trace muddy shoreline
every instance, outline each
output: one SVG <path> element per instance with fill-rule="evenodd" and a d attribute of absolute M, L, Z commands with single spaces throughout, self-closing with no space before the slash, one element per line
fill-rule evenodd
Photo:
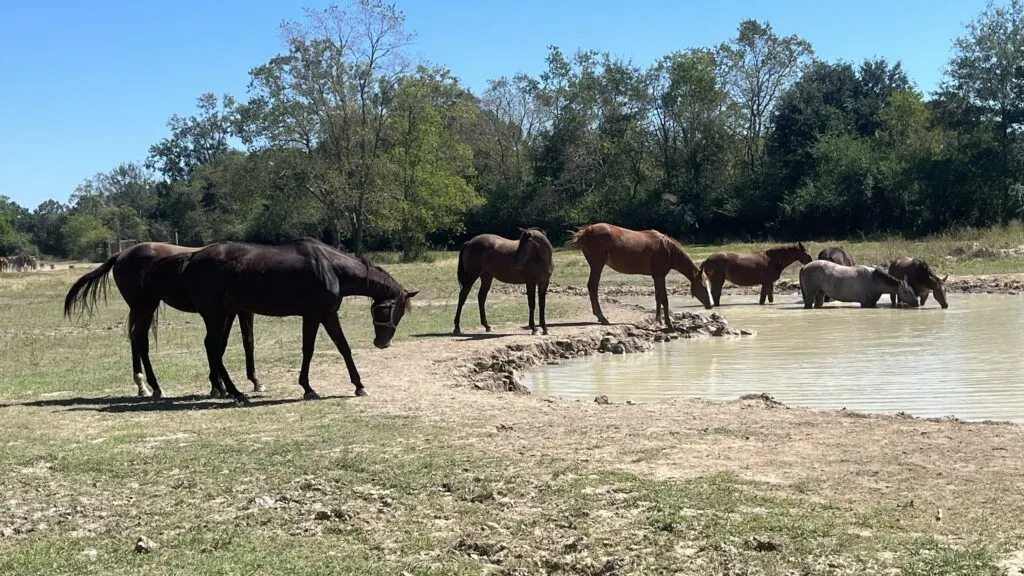
<path fill-rule="evenodd" d="M 946 282 L 946 293 L 1019 295 L 1024 292 L 1024 274 L 1012 274 L 1008 275 L 988 275 L 950 276 Z M 654 296 L 653 283 L 626 285 L 601 285 L 599 291 L 602 297 Z M 553 283 L 549 286 L 548 293 L 588 297 L 588 293 L 585 285 L 564 285 Z M 774 291 L 775 295 L 800 295 L 799 281 L 783 278 L 775 283 Z M 759 295 L 761 286 L 741 287 L 726 283 L 723 289 L 723 294 L 736 295 Z M 669 282 L 667 288 L 669 294 L 675 296 L 689 296 L 689 285 L 682 278 L 674 282 Z M 492 288 L 492 293 L 509 294 L 520 294 L 523 290 L 522 286 L 495 284 Z"/>

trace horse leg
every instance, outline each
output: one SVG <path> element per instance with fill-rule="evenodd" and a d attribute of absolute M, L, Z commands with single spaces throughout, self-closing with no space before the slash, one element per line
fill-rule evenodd
<path fill-rule="evenodd" d="M 328 317 L 323 323 L 325 329 L 335 344 L 338 350 L 342 355 L 349 373 L 351 383 L 355 386 L 355 396 L 368 396 L 362 383 L 353 358 L 351 349 L 343 332 L 337 315 L 332 313 Z"/>
<path fill-rule="evenodd" d="M 664 321 L 665 325 L 670 331 L 673 330 L 668 305 L 668 300 L 666 284 L 666 276 L 663 275 L 659 276 L 655 275 L 654 278 L 655 289 L 656 307 L 664 310 Z"/>
<path fill-rule="evenodd" d="M 129 334 L 129 339 L 132 357 L 133 375 L 133 380 L 137 387 L 137 393 L 138 397 L 145 397 L 149 396 L 149 391 L 146 386 L 145 379 L 142 372 L 142 365 L 141 358 L 136 341 L 136 330 L 132 330 Z M 135 310 L 130 310 L 129 315 L 129 325 L 134 326 L 133 318 L 136 314 Z"/>
<path fill-rule="evenodd" d="M 315 346 L 315 342 L 319 328 L 321 323 L 317 321 L 314 317 L 304 316 L 302 319 L 302 360 L 299 378 L 299 383 L 304 392 L 303 399 L 317 399 L 319 397 L 311 387 L 309 383 L 309 369 Z"/>
<path fill-rule="evenodd" d="M 814 299 L 814 308 L 822 308 L 824 303 L 825 294 L 824 290 L 818 289 L 815 294 Z"/>
<path fill-rule="evenodd" d="M 767 285 L 767 292 L 768 302 L 771 304 L 775 303 L 774 302 L 774 282 L 771 283 Z"/>
<path fill-rule="evenodd" d="M 257 379 L 254 360 L 254 346 L 253 323 L 254 315 L 250 312 L 239 312 L 238 317 L 242 338 L 243 348 L 245 356 L 247 376 L 248 380 L 252 383 L 254 392 L 261 392 L 265 391 L 265 387 L 261 385 Z"/>
<path fill-rule="evenodd" d="M 895 292 L 890 292 L 889 295 L 890 302 L 891 306 L 895 307 L 897 302 L 897 297 Z"/>
<path fill-rule="evenodd" d="M 603 314 L 598 299 L 598 288 L 604 264 L 600 263 L 591 262 L 588 256 L 588 261 L 591 267 L 591 271 L 588 282 L 587 287 L 592 307 L 592 311 L 600 323 L 606 325 L 610 323 Z"/>
<path fill-rule="evenodd" d="M 481 323 L 484 327 L 486 332 L 492 332 L 492 328 L 488 323 L 486 318 L 485 305 L 486 300 L 493 278 L 490 274 L 485 273 L 480 276 L 481 285 L 478 294 L 478 302 L 480 318 Z"/>
<path fill-rule="evenodd" d="M 221 382 L 228 394 L 232 395 L 238 405 L 250 404 L 248 398 L 238 390 L 232 382 L 223 362 L 223 355 L 226 348 L 226 342 L 225 333 L 231 328 L 227 321 L 230 317 L 226 313 L 216 314 L 207 313 L 204 317 L 207 332 L 204 342 L 211 370 L 210 375 L 212 387 L 218 386 L 213 380 L 216 376 L 220 377 Z"/>
<path fill-rule="evenodd" d="M 215 369 L 211 366 L 209 378 L 211 385 L 210 398 L 222 398 L 228 395 L 225 387 L 219 375 Z M 230 330 L 233 325 L 236 313 L 229 313 L 225 321 L 225 330 L 223 334 L 223 348 L 226 352 L 230 334 Z"/>
<path fill-rule="evenodd" d="M 160 304 L 148 306 L 138 311 L 135 317 L 134 329 L 135 333 L 132 338 L 145 374 L 145 378 L 152 391 L 152 398 L 156 400 L 162 398 L 162 390 L 158 383 L 149 355 L 149 347 L 148 334 L 156 308 Z M 137 379 L 140 373 L 135 373 Z"/>
<path fill-rule="evenodd" d="M 720 300 L 725 280 L 723 279 L 719 279 L 716 275 L 711 281 L 711 293 L 714 307 L 720 307 Z"/>
<path fill-rule="evenodd" d="M 762 284 L 760 294 L 759 301 L 759 305 L 764 305 L 769 293 L 771 286 L 770 284 Z"/>
<path fill-rule="evenodd" d="M 928 300 L 929 294 L 927 291 L 924 295 L 920 296 L 920 306 L 924 306 L 926 301 Z"/>
<path fill-rule="evenodd" d="M 464 304 L 472 287 L 476 280 L 476 277 L 473 277 L 472 280 L 467 281 L 460 289 L 459 297 L 456 314 L 454 320 L 454 329 L 453 334 L 458 335 L 462 333 L 460 325 L 461 315 Z"/>
<path fill-rule="evenodd" d="M 538 285 L 539 309 L 539 319 L 543 336 L 544 335 L 548 335 L 548 330 L 545 319 L 545 314 L 546 294 L 548 286 L 548 282 L 544 282 Z"/>
<path fill-rule="evenodd" d="M 533 335 L 536 335 L 537 329 L 534 319 L 535 315 L 536 295 L 536 283 L 528 282 L 526 286 L 529 315 L 529 326 Z"/>

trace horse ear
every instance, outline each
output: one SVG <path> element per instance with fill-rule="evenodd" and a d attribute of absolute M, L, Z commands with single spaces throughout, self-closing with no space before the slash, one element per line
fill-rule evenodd
<path fill-rule="evenodd" d="M 525 234 L 527 232 L 524 228 L 520 227 L 518 227 L 518 229 L 521 234 Z"/>
<path fill-rule="evenodd" d="M 409 299 L 413 298 L 415 296 L 419 293 L 419 290 L 415 290 L 417 291 L 407 292 L 406 294 L 406 298 Z"/>
<path fill-rule="evenodd" d="M 948 278 L 948 274 L 942 278 L 942 283 L 944 284 Z"/>

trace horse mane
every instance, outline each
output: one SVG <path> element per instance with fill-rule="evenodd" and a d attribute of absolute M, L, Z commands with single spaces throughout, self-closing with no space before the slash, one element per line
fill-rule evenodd
<path fill-rule="evenodd" d="M 659 240 L 671 256 L 679 255 L 682 259 L 684 264 L 693 275 L 690 279 L 692 280 L 701 274 L 701 269 L 686 252 L 682 244 L 677 240 L 661 232 L 654 231 Z"/>
<path fill-rule="evenodd" d="M 880 279 L 891 285 L 898 285 L 900 282 L 900 280 L 891 275 L 880 267 L 874 267 L 872 272 L 872 276 L 877 279 Z"/>
<path fill-rule="evenodd" d="M 791 243 L 789 244 L 784 244 L 765 249 L 762 252 L 770 258 L 775 256 L 794 251 L 801 251 L 798 243 Z"/>

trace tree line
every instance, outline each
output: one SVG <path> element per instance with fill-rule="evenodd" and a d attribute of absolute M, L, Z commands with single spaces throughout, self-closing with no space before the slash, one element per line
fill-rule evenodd
<path fill-rule="evenodd" d="M 430 248 L 454 247 L 468 236 L 486 231 L 514 237 L 517 226 L 540 226 L 558 243 L 573 226 L 602 220 L 637 229 L 656 228 L 686 241 L 775 238 L 780 240 L 896 234 L 919 236 L 960 227 L 983 227 L 1021 218 L 1024 207 L 1024 0 L 990 3 L 956 40 L 938 91 L 925 98 L 899 64 L 880 58 L 858 62 L 819 60 L 805 38 L 777 33 L 770 23 L 746 20 L 721 45 L 676 51 L 645 67 L 592 49 L 567 53 L 552 45 L 540 75 L 517 74 L 492 80 L 482 94 L 473 94 L 445 66 L 413 61 L 403 13 L 381 0 L 357 0 L 281 24 L 288 50 L 251 70 L 246 97 L 201 95 L 191 115 L 170 117 L 167 136 L 150 147 L 145 162 L 126 162 L 80 183 L 66 204 L 49 199 L 31 211 L 0 196 L 0 254 L 31 250 L 54 256 L 101 258 L 107 239 L 174 241 L 190 245 L 229 240 L 277 243 L 308 235 L 352 251 L 399 249 L 404 259 L 418 259 Z"/>

